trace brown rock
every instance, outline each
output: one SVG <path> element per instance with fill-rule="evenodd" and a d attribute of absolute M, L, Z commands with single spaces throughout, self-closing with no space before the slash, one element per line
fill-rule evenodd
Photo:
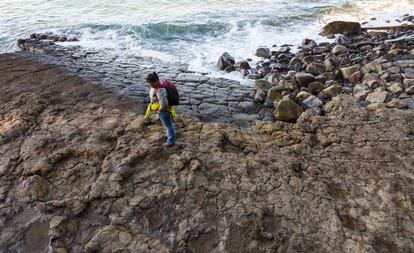
<path fill-rule="evenodd" d="M 360 67 L 361 66 L 355 65 L 354 66 L 343 68 L 340 69 L 340 71 L 344 79 L 348 80 L 349 77 L 355 73 L 359 71 Z"/>
<path fill-rule="evenodd" d="M 342 45 L 337 45 L 332 49 L 332 53 L 335 55 L 337 55 L 345 53 L 348 51 L 347 47 Z"/>
<path fill-rule="evenodd" d="M 298 119 L 302 112 L 302 108 L 298 105 L 292 100 L 286 97 L 285 97 L 278 103 L 274 113 L 277 120 L 289 122 L 294 122 Z"/>
<path fill-rule="evenodd" d="M 307 73 L 297 73 L 295 76 L 296 79 L 300 87 L 305 87 L 309 84 L 315 81 L 315 76 L 311 74 Z"/>
<path fill-rule="evenodd" d="M 357 35 L 361 34 L 361 27 L 360 23 L 354 22 L 334 21 L 333 21 L 324 26 L 322 30 L 321 35 L 325 36 L 331 34 L 342 34 L 347 36 L 350 35 Z"/>
<path fill-rule="evenodd" d="M 401 55 L 405 52 L 404 51 L 403 49 L 395 49 L 388 51 L 388 52 L 387 54 L 394 57 L 397 56 Z"/>
<path fill-rule="evenodd" d="M 363 74 L 359 71 L 356 72 L 349 76 L 347 80 L 348 80 L 350 83 L 355 84 L 361 81 L 362 75 Z"/>
<path fill-rule="evenodd" d="M 385 103 L 389 95 L 386 91 L 379 91 L 375 92 L 369 93 L 366 99 L 366 101 L 368 101 L 372 103 Z"/>
<path fill-rule="evenodd" d="M 322 91 L 325 95 L 326 94 L 331 97 L 338 95 L 341 91 L 342 93 L 343 87 L 341 85 L 337 84 L 334 84 L 330 86 Z"/>
<path fill-rule="evenodd" d="M 308 87 L 309 91 L 313 94 L 316 94 L 320 92 L 325 88 L 322 83 L 318 82 L 313 82 L 308 85 Z"/>
<path fill-rule="evenodd" d="M 325 68 L 322 64 L 312 63 L 308 65 L 306 69 L 307 72 L 310 73 L 314 75 L 319 75 L 325 72 Z"/>

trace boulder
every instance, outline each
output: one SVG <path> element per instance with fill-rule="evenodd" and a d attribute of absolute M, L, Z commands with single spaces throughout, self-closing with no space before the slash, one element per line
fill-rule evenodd
<path fill-rule="evenodd" d="M 315 54 L 319 54 L 326 53 L 328 50 L 328 48 L 324 46 L 319 46 L 321 47 L 317 47 L 313 48 L 313 53 Z"/>
<path fill-rule="evenodd" d="M 307 73 L 297 73 L 295 76 L 296 79 L 300 87 L 307 87 L 307 85 L 315 81 L 316 80 L 314 75 Z"/>
<path fill-rule="evenodd" d="M 306 69 L 307 72 L 312 74 L 315 75 L 320 75 L 324 73 L 325 71 L 325 67 L 321 64 L 316 63 L 312 63 L 308 65 Z"/>
<path fill-rule="evenodd" d="M 265 47 L 261 47 L 256 50 L 256 54 L 255 54 L 256 56 L 268 59 L 272 56 L 270 49 Z"/>
<path fill-rule="evenodd" d="M 324 26 L 320 34 L 323 36 L 326 36 L 332 34 L 340 34 L 348 36 L 349 35 L 360 35 L 361 33 L 361 24 L 357 22 L 334 21 L 333 21 Z"/>
<path fill-rule="evenodd" d="M 389 95 L 388 92 L 384 91 L 375 91 L 377 92 L 372 92 L 368 94 L 365 100 L 372 103 L 385 103 L 388 98 Z"/>
<path fill-rule="evenodd" d="M 348 46 L 350 44 L 350 40 L 346 37 L 342 35 L 338 35 L 336 39 L 335 38 L 335 43 L 338 45 L 343 45 Z"/>
<path fill-rule="evenodd" d="M 355 92 L 354 90 L 354 97 L 358 99 L 360 101 L 365 100 L 365 99 L 367 96 L 369 92 L 370 91 L 364 90 L 360 90 Z"/>
<path fill-rule="evenodd" d="M 387 103 L 386 105 L 388 108 L 392 108 L 403 109 L 407 108 L 407 104 L 403 102 L 399 99 L 393 99 L 393 100 Z"/>
<path fill-rule="evenodd" d="M 377 60 L 375 60 L 369 63 L 364 66 L 365 68 L 371 71 L 379 72 L 382 71 L 382 67 L 379 61 Z"/>
<path fill-rule="evenodd" d="M 317 46 L 317 44 L 314 40 L 306 38 L 302 40 L 302 46 L 306 46 L 310 48 L 313 48 Z"/>
<path fill-rule="evenodd" d="M 368 111 L 375 111 L 380 110 L 385 108 L 385 104 L 381 103 L 372 103 L 370 104 L 366 107 Z"/>
<path fill-rule="evenodd" d="M 306 99 L 311 96 L 312 96 L 312 94 L 306 91 L 301 91 L 296 95 L 296 99 L 300 101 L 302 101 Z"/>
<path fill-rule="evenodd" d="M 402 49 L 395 49 L 388 51 L 388 52 L 387 54 L 393 57 L 395 57 L 403 54 L 404 52 L 404 50 Z"/>
<path fill-rule="evenodd" d="M 307 108 L 314 108 L 321 107 L 323 104 L 323 102 L 317 97 L 313 95 L 311 96 L 310 96 L 301 103 Z"/>
<path fill-rule="evenodd" d="M 273 85 L 273 84 L 265 80 L 256 80 L 255 83 L 256 90 L 264 90 L 262 91 L 267 92 Z"/>
<path fill-rule="evenodd" d="M 403 92 L 404 90 L 399 83 L 392 83 L 394 84 L 390 84 L 387 88 L 387 90 L 393 94 L 398 94 Z"/>
<path fill-rule="evenodd" d="M 405 78 L 403 81 L 403 83 L 406 87 L 409 86 L 414 85 L 414 79 Z"/>
<path fill-rule="evenodd" d="M 350 83 L 355 84 L 361 81 L 362 75 L 363 74 L 359 71 L 356 72 L 349 76 L 347 80 L 348 80 Z"/>
<path fill-rule="evenodd" d="M 302 62 L 307 65 L 311 64 L 311 63 L 315 62 L 315 58 L 312 56 L 311 55 L 303 57 Z"/>
<path fill-rule="evenodd" d="M 284 97 L 283 99 L 279 101 L 274 112 L 275 118 L 278 120 L 288 122 L 296 122 L 296 121 L 302 113 L 303 111 L 301 107 L 294 102 L 294 101 L 287 97 Z"/>
<path fill-rule="evenodd" d="M 255 94 L 254 99 L 255 102 L 264 102 L 266 99 L 267 93 L 260 89 L 258 89 Z"/>
<path fill-rule="evenodd" d="M 406 104 L 408 109 L 414 109 L 414 99 L 412 98 L 403 98 L 405 99 L 401 99 L 401 102 Z"/>
<path fill-rule="evenodd" d="M 316 94 L 320 92 L 325 88 L 322 83 L 321 83 L 317 81 L 310 83 L 307 87 L 309 91 L 313 94 Z"/>
<path fill-rule="evenodd" d="M 277 100 L 281 100 L 283 97 L 282 95 L 279 87 L 273 87 L 269 89 L 267 93 L 267 99 L 273 100 L 273 101 Z"/>
<path fill-rule="evenodd" d="M 330 86 L 322 91 L 325 94 L 331 97 L 335 96 L 342 92 L 343 88 L 341 85 L 337 84 L 334 84 Z"/>
<path fill-rule="evenodd" d="M 363 78 L 362 81 L 367 82 L 371 81 L 375 81 L 379 79 L 379 78 L 378 74 L 370 73 L 366 73 Z"/>
<path fill-rule="evenodd" d="M 332 50 L 331 52 L 336 55 L 342 54 L 348 52 L 348 50 L 346 46 L 342 45 L 336 45 Z"/>
<path fill-rule="evenodd" d="M 333 57 L 328 57 L 323 63 L 323 64 L 325 67 L 327 71 L 333 71 L 336 67 L 338 63 L 337 62 Z"/>
<path fill-rule="evenodd" d="M 217 63 L 217 67 L 221 70 L 225 70 L 226 68 L 235 64 L 235 60 L 234 59 L 231 55 L 226 52 L 220 56 L 220 57 Z"/>
<path fill-rule="evenodd" d="M 354 66 L 342 68 L 340 69 L 340 73 L 341 73 L 343 78 L 346 80 L 348 80 L 350 76 L 359 71 L 360 70 L 360 66 L 358 65 L 354 65 Z"/>
<path fill-rule="evenodd" d="M 406 89 L 406 93 L 410 95 L 414 95 L 414 85 L 411 86 Z"/>
<path fill-rule="evenodd" d="M 251 67 L 248 61 L 244 60 L 245 61 L 241 61 L 237 62 L 236 67 L 239 69 L 247 69 L 245 70 L 251 69 Z"/>
<path fill-rule="evenodd" d="M 224 69 L 224 71 L 229 73 L 235 71 L 236 71 L 236 66 L 232 65 L 227 67 Z"/>

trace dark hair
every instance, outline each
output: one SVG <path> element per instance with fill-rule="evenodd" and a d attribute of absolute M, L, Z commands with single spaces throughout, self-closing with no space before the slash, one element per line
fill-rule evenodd
<path fill-rule="evenodd" d="M 156 72 L 154 72 L 152 73 L 147 75 L 146 80 L 149 83 L 153 83 L 159 81 L 159 78 Z"/>

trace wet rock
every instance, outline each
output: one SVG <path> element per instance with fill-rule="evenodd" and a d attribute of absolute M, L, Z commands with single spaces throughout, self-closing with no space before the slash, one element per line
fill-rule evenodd
<path fill-rule="evenodd" d="M 331 52 L 335 55 L 337 55 L 347 53 L 348 50 L 346 46 L 342 45 L 336 45 L 332 50 Z"/>
<path fill-rule="evenodd" d="M 309 84 L 315 81 L 316 80 L 314 75 L 307 73 L 299 73 L 295 75 L 295 77 L 300 87 L 305 87 Z"/>
<path fill-rule="evenodd" d="M 319 46 L 321 47 L 314 47 L 313 49 L 313 53 L 316 54 L 322 54 L 328 52 L 328 48 L 324 46 Z"/>
<path fill-rule="evenodd" d="M 224 69 L 224 71 L 229 73 L 235 71 L 236 71 L 236 66 L 232 66 L 234 65 L 230 66 L 229 66 Z"/>
<path fill-rule="evenodd" d="M 347 36 L 350 35 L 360 35 L 361 33 L 361 27 L 360 23 L 354 22 L 337 21 L 333 21 L 324 26 L 320 34 L 323 36 L 326 36 L 332 34 L 342 34 Z"/>
<path fill-rule="evenodd" d="M 248 61 L 240 61 L 236 63 L 236 68 L 240 69 L 244 69 L 246 70 L 251 69 L 251 67 Z"/>
<path fill-rule="evenodd" d="M 314 40 L 306 38 L 302 40 L 302 46 L 306 46 L 310 48 L 314 48 L 318 45 L 317 44 Z"/>
<path fill-rule="evenodd" d="M 231 55 L 226 52 L 220 56 L 220 57 L 217 63 L 217 67 L 221 70 L 225 70 L 226 68 L 235 64 L 235 60 L 234 59 Z"/>
<path fill-rule="evenodd" d="M 350 44 L 350 40 L 346 37 L 342 35 L 339 34 L 336 38 L 335 40 L 335 44 L 340 45 L 348 46 Z"/>
<path fill-rule="evenodd" d="M 262 91 L 267 92 L 272 86 L 273 88 L 273 84 L 265 80 L 258 80 L 256 81 L 255 82 L 255 86 L 257 90 L 264 90 Z"/>
<path fill-rule="evenodd" d="M 274 113 L 277 120 L 289 122 L 294 122 L 298 119 L 302 112 L 302 108 L 298 105 L 292 100 L 287 97 L 286 97 L 279 101 L 277 105 Z"/>
<path fill-rule="evenodd" d="M 259 57 L 266 58 L 264 59 L 269 59 L 272 55 L 270 49 L 265 47 L 261 47 L 256 50 L 256 54 L 255 55 Z"/>

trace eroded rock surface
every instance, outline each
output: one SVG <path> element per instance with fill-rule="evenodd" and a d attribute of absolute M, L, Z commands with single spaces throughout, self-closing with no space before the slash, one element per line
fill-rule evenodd
<path fill-rule="evenodd" d="M 9 53 L 0 58 L 0 252 L 145 252 L 414 252 L 414 115 L 412 111 L 386 108 L 372 112 L 360 107 L 353 96 L 339 95 L 324 106 L 325 116 L 312 116 L 312 111 L 303 112 L 296 124 L 279 122 L 273 123 L 257 122 L 254 127 L 241 131 L 230 125 L 219 123 L 204 123 L 180 113 L 177 124 L 178 146 L 163 150 L 164 128 L 158 123 L 147 126 L 142 121 L 143 106 L 139 103 L 50 66 L 38 64 Z"/>

